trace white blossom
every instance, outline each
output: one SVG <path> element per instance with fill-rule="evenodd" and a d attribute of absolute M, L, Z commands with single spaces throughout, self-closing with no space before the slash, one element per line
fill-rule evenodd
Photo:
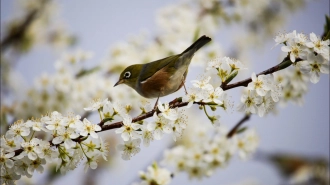
<path fill-rule="evenodd" d="M 274 103 L 273 99 L 270 94 L 272 93 L 268 92 L 265 96 L 261 97 L 262 100 L 260 105 L 258 107 L 258 114 L 261 118 L 262 117 L 270 111 L 268 110 L 270 110 L 274 107 Z"/>
<path fill-rule="evenodd" d="M 99 141 L 99 151 L 105 161 L 107 161 L 107 156 L 109 152 L 108 146 L 109 147 L 107 143 L 106 144 L 100 136 Z"/>
<path fill-rule="evenodd" d="M 28 170 L 27 170 L 29 174 L 33 174 L 33 173 L 35 170 L 39 172 L 39 173 L 43 173 L 44 169 L 42 165 L 46 164 L 46 163 L 45 159 L 40 158 L 36 158 L 36 159 L 31 161 L 28 167 Z"/>
<path fill-rule="evenodd" d="M 46 116 L 41 119 L 41 121 L 44 121 L 47 125 L 46 127 L 48 130 L 55 131 L 60 128 L 68 125 L 67 124 L 67 123 L 62 121 L 63 117 L 61 114 L 56 111 L 55 111 L 51 113 L 51 117 Z"/>
<path fill-rule="evenodd" d="M 140 125 L 135 123 L 132 123 L 132 119 L 129 115 L 125 116 L 123 122 L 123 126 L 119 128 L 115 131 L 117 134 L 121 134 L 121 138 L 122 137 L 124 141 L 127 141 L 131 139 L 137 139 L 139 136 L 138 132 L 135 130 L 138 130 L 140 127 Z"/>
<path fill-rule="evenodd" d="M 266 75 L 258 75 L 258 78 L 255 73 L 252 73 L 251 80 L 252 78 L 252 83 L 251 81 L 248 85 L 248 89 L 251 90 L 255 90 L 259 96 L 265 96 L 265 95 L 270 89 L 270 83 Z"/>
<path fill-rule="evenodd" d="M 178 118 L 178 114 L 176 110 L 177 109 L 172 109 L 170 108 L 168 103 L 164 103 L 164 107 L 160 101 L 158 101 L 158 105 L 157 106 L 158 108 L 161 112 L 162 116 L 166 117 L 165 118 L 173 121 L 177 119 Z"/>
<path fill-rule="evenodd" d="M 232 71 L 232 67 L 229 65 L 232 63 L 226 62 L 221 62 L 221 64 L 219 68 L 218 69 L 218 74 L 217 74 L 221 79 L 222 82 L 225 82 L 227 78 L 231 73 Z M 226 57 L 225 60 L 227 60 Z"/>
<path fill-rule="evenodd" d="M 186 121 L 187 123 L 187 118 L 183 113 L 183 111 L 181 111 L 179 115 L 180 115 L 178 119 L 171 123 L 173 124 L 171 124 L 173 135 L 172 137 L 174 141 L 177 141 L 177 138 L 181 137 L 184 130 L 184 128 L 185 130 L 187 125 Z"/>
<path fill-rule="evenodd" d="M 202 100 L 202 97 L 201 92 L 203 92 L 196 88 L 194 88 L 188 91 L 188 94 L 185 95 L 182 99 L 183 102 L 189 102 L 187 106 L 187 108 L 190 108 L 193 104 L 194 102 L 198 102 Z"/>
<path fill-rule="evenodd" d="M 227 57 L 225 57 L 223 58 L 224 62 L 225 62 L 230 66 L 232 71 L 235 70 L 242 70 L 247 69 L 243 64 L 242 62 L 236 59 L 231 58 Z"/>
<path fill-rule="evenodd" d="M 141 128 L 142 132 L 141 136 L 143 140 L 143 143 L 145 147 L 148 147 L 150 143 L 150 141 L 153 141 L 154 139 L 153 132 L 148 129 L 147 126 L 149 124 L 143 124 Z"/>
<path fill-rule="evenodd" d="M 57 130 L 57 134 L 52 141 L 53 144 L 59 144 L 63 142 L 64 142 L 64 147 L 68 149 L 73 147 L 77 144 L 71 139 L 75 139 L 80 136 L 76 133 L 75 129 L 71 128 L 66 128 L 68 129 L 62 128 Z"/>
<path fill-rule="evenodd" d="M 286 43 L 288 41 L 289 37 L 290 36 L 286 33 L 280 33 L 280 34 L 276 36 L 274 40 L 275 40 L 276 44 L 274 47 L 278 45 L 279 44 Z"/>
<path fill-rule="evenodd" d="M 95 131 L 101 131 L 101 127 L 99 125 L 93 124 L 85 118 L 84 118 L 83 122 L 83 126 L 81 127 L 80 134 L 82 136 L 87 136 L 89 134 L 94 138 L 98 138 L 98 136 Z"/>
<path fill-rule="evenodd" d="M 209 82 L 211 78 L 210 76 L 206 77 L 203 77 L 200 81 L 198 80 L 193 80 L 190 82 L 194 85 L 193 86 L 198 88 L 207 90 L 213 87 L 211 86 L 213 85 L 209 84 Z"/>
<path fill-rule="evenodd" d="M 103 108 L 104 104 L 108 102 L 108 99 L 106 99 L 102 101 L 99 99 L 95 99 L 95 101 L 94 99 L 92 103 L 91 101 L 91 106 L 86 108 L 84 108 L 84 110 L 88 111 L 92 111 L 99 110 L 102 106 Z"/>
<path fill-rule="evenodd" d="M 2 148 L 0 148 L 0 169 L 4 168 L 2 167 L 4 166 L 8 168 L 12 168 L 14 166 L 14 162 L 11 158 L 15 155 L 15 152 L 10 152 L 5 154 L 4 151 L 4 149 Z"/>
<path fill-rule="evenodd" d="M 249 157 L 251 153 L 255 151 L 257 146 L 259 145 L 259 138 L 257 135 L 255 130 L 254 129 L 250 129 L 246 131 L 245 131 L 242 136 L 237 137 L 236 140 L 239 157 L 244 160 L 245 160 Z"/>
<path fill-rule="evenodd" d="M 320 54 L 316 56 L 315 57 L 314 53 L 310 53 L 307 57 L 307 60 L 301 61 L 301 69 L 302 71 L 310 76 L 310 81 L 315 84 L 316 83 L 319 81 L 320 77 L 320 73 L 329 74 L 329 61 L 326 61 Z"/>
<path fill-rule="evenodd" d="M 82 125 L 81 117 L 80 115 L 76 115 L 70 114 L 69 116 L 65 117 L 61 120 L 62 124 L 63 125 L 67 125 L 69 128 L 73 128 L 77 129 L 81 128 L 83 124 Z"/>
<path fill-rule="evenodd" d="M 247 90 L 249 91 L 245 91 L 241 97 L 241 102 L 239 106 L 238 107 L 238 111 L 249 113 L 257 113 L 258 107 L 256 106 L 260 104 L 262 100 L 260 96 L 258 96 L 256 92 L 252 90 Z"/>
<path fill-rule="evenodd" d="M 130 141 L 125 141 L 124 144 L 121 144 L 117 146 L 118 150 L 122 151 L 122 159 L 127 160 L 128 160 L 134 155 L 135 155 L 140 152 L 140 150 L 139 146 L 141 142 L 141 139 L 137 138 L 139 139 L 128 140 Z"/>
<path fill-rule="evenodd" d="M 219 105 L 223 103 L 221 100 L 221 98 L 223 91 L 221 87 L 218 87 L 214 89 L 213 87 L 211 88 L 207 91 L 207 98 L 202 101 L 205 102 L 213 102 Z"/>
<path fill-rule="evenodd" d="M 214 142 L 206 144 L 205 149 L 207 152 L 204 157 L 205 161 L 209 162 L 211 164 L 212 168 L 218 167 L 224 165 L 224 164 L 226 160 L 227 151 L 226 146 L 227 148 L 225 138 L 222 138 L 222 141 Z"/>
<path fill-rule="evenodd" d="M 28 172 L 28 168 L 31 162 L 31 160 L 26 156 L 21 159 L 16 161 L 15 164 L 15 173 L 19 175 L 23 175 L 28 177 L 31 178 L 32 176 L 33 175 Z"/>
<path fill-rule="evenodd" d="M 21 145 L 23 147 L 23 151 L 19 156 L 18 154 L 17 158 L 21 159 L 25 156 L 29 156 L 27 157 L 31 160 L 36 160 L 38 157 L 36 152 L 36 148 L 39 143 L 39 139 L 35 138 L 34 137 L 31 141 L 27 142 L 22 142 Z"/>
<path fill-rule="evenodd" d="M 33 127 L 31 128 L 35 131 L 42 131 L 40 130 L 47 132 L 47 130 L 44 125 L 45 124 L 41 122 L 36 120 L 28 120 L 26 123 L 26 125 L 29 127 Z"/>
<path fill-rule="evenodd" d="M 30 133 L 30 128 L 25 126 L 27 125 L 25 123 L 23 120 L 19 120 L 17 121 L 12 125 L 10 127 L 6 134 L 7 134 L 8 137 L 28 136 Z"/>
<path fill-rule="evenodd" d="M 96 169 L 97 167 L 96 157 L 94 156 L 90 157 L 88 157 L 85 163 L 84 170 L 86 172 L 89 166 L 91 169 Z"/>
<path fill-rule="evenodd" d="M 140 171 L 139 173 L 142 180 L 142 181 L 139 185 L 157 184 L 158 185 L 166 185 L 170 184 L 171 180 L 171 172 L 164 168 L 160 168 L 155 162 L 152 166 L 148 166 L 147 171 L 147 172 Z"/>
<path fill-rule="evenodd" d="M 162 116 L 157 116 L 156 112 L 153 116 L 153 118 L 154 120 L 147 125 L 148 130 L 153 132 L 154 133 L 154 137 L 156 140 L 160 140 L 162 137 L 164 132 L 165 133 L 171 133 L 172 131 L 171 127 L 170 120 L 166 119 Z"/>
<path fill-rule="evenodd" d="M 57 150 L 51 148 L 50 143 L 47 141 L 40 141 L 38 147 L 37 145 L 35 150 L 38 155 L 39 158 L 44 158 L 47 162 L 51 162 L 55 160 L 58 156 L 58 154 Z"/>
<path fill-rule="evenodd" d="M 114 108 L 111 102 L 110 101 L 106 101 L 103 106 L 103 111 L 102 109 L 103 115 L 105 118 L 111 117 L 114 113 Z"/>
<path fill-rule="evenodd" d="M 306 55 L 305 47 L 297 44 L 296 42 L 290 40 L 287 42 L 287 46 L 282 46 L 282 48 L 281 48 L 283 52 L 290 52 L 290 58 L 291 62 L 295 62 L 297 58 L 299 58 L 303 59 L 307 56 Z"/>
<path fill-rule="evenodd" d="M 324 41 L 317 37 L 315 33 L 311 32 L 313 33 L 310 33 L 310 41 L 312 42 L 307 42 L 306 45 L 307 47 L 312 48 L 316 53 L 320 54 L 327 60 L 329 60 L 329 50 L 330 40 L 328 39 Z"/>

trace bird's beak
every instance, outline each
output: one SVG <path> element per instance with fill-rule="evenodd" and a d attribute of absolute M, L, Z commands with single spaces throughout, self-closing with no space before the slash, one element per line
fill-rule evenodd
<path fill-rule="evenodd" d="M 123 83 L 125 81 L 122 79 L 118 81 L 114 86 L 114 87 Z"/>

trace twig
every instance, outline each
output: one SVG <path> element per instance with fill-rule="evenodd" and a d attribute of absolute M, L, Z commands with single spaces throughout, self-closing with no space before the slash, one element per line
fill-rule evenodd
<path fill-rule="evenodd" d="M 285 57 L 281 63 L 262 72 L 258 74 L 257 75 L 257 76 L 262 75 L 272 74 L 273 73 L 279 71 L 288 67 L 292 65 L 292 63 L 289 57 L 287 57 L 289 56 Z M 247 78 L 247 79 L 234 83 L 230 84 L 223 84 L 220 86 L 224 91 L 227 90 L 238 87 L 239 86 L 244 86 L 246 87 L 252 80 L 251 78 Z M 296 62 L 302 61 L 301 59 L 297 59 Z"/>
<path fill-rule="evenodd" d="M 227 138 L 231 138 L 234 134 L 235 135 L 239 128 L 242 124 L 250 119 L 250 114 L 246 114 L 229 132 L 228 131 Z"/>

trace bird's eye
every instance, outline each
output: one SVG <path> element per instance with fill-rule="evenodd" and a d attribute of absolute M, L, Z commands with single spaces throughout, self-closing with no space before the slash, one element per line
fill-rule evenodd
<path fill-rule="evenodd" d="M 128 71 L 124 73 L 124 77 L 127 78 L 129 78 L 131 75 L 132 74 Z"/>

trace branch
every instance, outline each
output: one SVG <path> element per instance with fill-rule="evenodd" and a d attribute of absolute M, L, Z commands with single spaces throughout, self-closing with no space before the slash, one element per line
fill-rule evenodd
<path fill-rule="evenodd" d="M 1 49 L 2 53 L 4 51 L 13 43 L 20 40 L 25 34 L 27 30 L 31 24 L 36 18 L 38 14 L 43 8 L 48 1 L 49 0 L 45 0 L 41 2 L 42 4 L 40 9 L 37 8 L 30 11 L 27 15 L 24 21 L 19 25 L 18 25 L 16 29 L 12 30 L 11 31 L 1 42 Z"/>
<path fill-rule="evenodd" d="M 246 114 L 232 129 L 228 132 L 227 137 L 228 139 L 235 135 L 237 132 L 239 128 L 242 124 L 250 119 L 250 114 Z"/>
<path fill-rule="evenodd" d="M 264 74 L 264 75 L 273 73 L 289 67 L 292 63 L 290 60 L 289 56 L 286 56 L 281 63 L 258 74 L 257 76 L 260 75 Z M 103 125 L 108 121 L 110 120 L 106 119 L 103 119 L 98 124 L 101 128 L 101 130 L 97 132 L 102 132 L 108 130 L 119 128 L 123 126 L 123 122 L 121 121 L 106 125 Z M 246 86 L 252 81 L 251 77 L 246 79 L 232 84 L 226 85 L 228 84 L 223 84 L 220 86 L 224 91 L 241 86 Z M 157 113 L 157 114 L 161 112 L 157 109 L 158 110 L 153 110 L 138 116 L 132 119 L 132 123 L 144 120 L 145 119 L 152 117 L 155 112 Z M 177 98 L 172 101 L 168 104 L 172 108 L 178 108 L 187 106 L 189 102 L 182 102 L 182 98 Z M 228 133 L 227 138 L 229 138 L 233 135 L 234 135 L 237 130 L 239 126 L 249 119 L 250 115 L 246 115 L 232 130 Z M 14 151 L 16 156 L 23 152 L 22 148 Z M 84 140 L 82 136 L 78 137 L 73 141 L 80 142 Z M 210 105 L 209 103 L 199 102 L 194 102 L 194 104 L 203 105 Z M 51 145 L 54 146 L 58 146 L 59 144 L 54 145 L 50 140 Z M 301 60 L 301 59 L 297 59 L 296 62 L 302 61 Z M 231 135 L 230 132 L 234 132 Z"/>
<path fill-rule="evenodd" d="M 285 57 L 281 63 L 262 72 L 258 74 L 257 75 L 257 76 L 262 75 L 272 74 L 273 73 L 279 71 L 288 67 L 292 65 L 292 63 L 288 55 L 287 57 Z M 228 85 L 224 83 L 220 86 L 224 91 L 227 90 L 241 86 L 245 86 L 246 87 L 252 80 L 251 78 L 247 78 L 247 79 L 234 83 Z M 302 61 L 302 59 L 297 59 L 296 62 Z"/>
<path fill-rule="evenodd" d="M 285 57 L 281 63 L 258 74 L 257 76 L 262 75 L 271 74 L 277 71 L 279 71 L 288 67 L 293 64 L 288 56 L 286 57 Z M 225 91 L 234 88 L 241 86 L 246 86 L 252 81 L 251 77 L 246 79 L 232 84 L 227 85 L 223 83 L 220 87 Z M 100 132 L 117 128 L 119 128 L 123 126 L 123 122 L 118 122 L 107 125 L 104 125 L 105 121 L 103 120 L 98 124 L 101 126 L 102 130 L 98 132 Z M 188 105 L 188 102 L 182 102 L 182 98 L 177 98 L 170 102 L 170 107 L 172 108 L 176 108 L 183 107 Z M 132 122 L 137 122 L 153 116 L 155 112 L 155 110 L 151 110 L 153 111 L 148 112 L 133 119 Z M 198 102 L 194 102 L 194 104 L 205 105 L 204 103 Z M 301 60 L 301 59 L 297 59 L 296 62 L 302 61 Z M 159 113 L 159 111 L 156 112 Z"/>
<path fill-rule="evenodd" d="M 113 123 L 108 125 L 104 125 L 104 123 L 108 120 L 104 119 L 97 125 L 100 125 L 102 129 L 103 130 L 97 132 L 100 132 L 117 128 L 119 128 L 124 125 L 122 121 Z M 161 112 L 157 109 L 158 110 L 153 110 L 141 115 L 136 117 L 132 119 L 132 123 L 141 121 L 148 118 L 152 117 L 156 111 L 157 114 Z M 183 101 L 179 98 L 177 98 L 171 102 L 170 103 L 171 108 L 176 108 L 183 107 L 188 105 L 188 102 L 181 102 Z M 199 102 L 194 102 L 194 104 L 201 104 L 205 105 L 207 103 Z"/>

